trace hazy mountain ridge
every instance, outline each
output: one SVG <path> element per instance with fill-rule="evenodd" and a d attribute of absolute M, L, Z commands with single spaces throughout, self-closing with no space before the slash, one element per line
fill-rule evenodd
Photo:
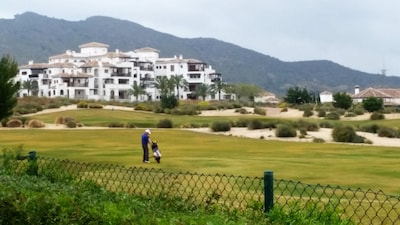
<path fill-rule="evenodd" d="M 127 51 L 145 47 L 150 47 L 160 50 L 161 57 L 169 57 L 182 54 L 184 58 L 194 58 L 202 60 L 210 65 L 223 75 L 223 79 L 230 83 L 242 82 L 256 84 L 269 91 L 280 95 L 284 94 L 289 87 L 298 86 L 314 91 L 348 91 L 352 92 L 355 85 L 360 85 L 362 89 L 370 86 L 379 87 L 390 87 L 395 88 L 400 86 L 400 77 L 392 77 L 366 73 L 348 68 L 333 62 L 325 60 L 290 62 L 285 62 L 273 57 L 229 43 L 212 38 L 181 38 L 145 27 L 133 22 L 101 16 L 95 16 L 79 21 L 68 21 L 61 19 L 52 18 L 28 12 L 16 16 L 15 19 L 0 19 L 0 54 L 9 54 L 17 59 L 21 65 L 26 64 L 30 60 L 37 62 L 47 62 L 49 56 L 64 53 L 67 49 L 79 51 L 78 46 L 85 43 L 95 41 L 110 45 L 109 51 L 121 50 Z"/>

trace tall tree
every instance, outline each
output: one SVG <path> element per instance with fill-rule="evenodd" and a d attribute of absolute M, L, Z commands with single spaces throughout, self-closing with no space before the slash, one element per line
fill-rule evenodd
<path fill-rule="evenodd" d="M 225 84 L 221 81 L 223 80 L 217 80 L 212 86 L 212 88 L 214 92 L 218 93 L 218 99 L 220 102 L 221 98 L 221 92 L 224 88 Z"/>
<path fill-rule="evenodd" d="M 171 83 L 167 77 L 165 76 L 158 76 L 155 78 L 155 82 L 154 84 L 155 88 L 156 88 L 160 91 L 160 95 L 163 96 L 168 96 L 170 93 L 170 87 Z"/>
<path fill-rule="evenodd" d="M 368 98 L 363 100 L 362 102 L 363 108 L 369 112 L 373 112 L 378 111 L 383 109 L 384 107 L 383 99 L 382 98 L 372 97 L 368 97 Z"/>
<path fill-rule="evenodd" d="M 348 109 L 352 106 L 352 99 L 347 93 L 343 92 L 339 92 L 333 95 L 333 105 L 335 108 L 339 108 L 347 110 Z"/>
<path fill-rule="evenodd" d="M 201 84 L 197 86 L 195 91 L 197 96 L 201 96 L 203 99 L 204 101 L 206 97 L 206 96 L 210 94 L 212 91 L 211 87 L 210 86 L 210 85 L 202 83 L 203 84 Z"/>
<path fill-rule="evenodd" d="M 292 87 L 288 89 L 285 98 L 284 96 L 284 101 L 288 103 L 293 104 L 300 105 L 306 103 L 311 103 L 312 101 L 312 97 L 311 95 L 306 88 L 304 88 L 302 89 L 296 86 L 297 87 Z"/>
<path fill-rule="evenodd" d="M 170 108 L 170 109 L 175 107 L 178 105 L 178 101 L 176 97 L 173 94 L 175 86 L 173 81 L 165 76 L 157 76 L 155 80 L 154 86 L 160 91 L 161 97 L 160 95 L 161 104 L 161 108 Z"/>
<path fill-rule="evenodd" d="M 133 95 L 136 99 L 136 103 L 138 100 L 139 96 L 146 94 L 146 90 L 141 86 L 139 85 L 135 82 L 132 86 L 131 89 L 128 90 L 128 94 L 131 95 Z"/>
<path fill-rule="evenodd" d="M 28 79 L 28 80 L 23 81 L 22 86 L 22 88 L 27 90 L 28 94 L 27 92 L 27 95 L 30 96 L 30 93 L 33 88 L 34 88 L 33 84 L 33 80 Z"/>
<path fill-rule="evenodd" d="M 176 89 L 176 91 L 177 95 L 176 93 L 178 99 L 180 99 L 179 89 L 182 88 L 186 89 L 188 85 L 188 82 L 184 79 L 183 75 L 175 75 L 170 77 L 171 81 L 174 85 Z"/>
<path fill-rule="evenodd" d="M 11 58 L 11 57 L 7 55 L 0 58 L 0 120 L 8 117 L 12 115 L 12 109 L 16 106 L 17 102 L 17 97 L 16 95 L 20 87 L 20 83 L 14 80 L 18 72 L 18 65 L 15 59 Z"/>

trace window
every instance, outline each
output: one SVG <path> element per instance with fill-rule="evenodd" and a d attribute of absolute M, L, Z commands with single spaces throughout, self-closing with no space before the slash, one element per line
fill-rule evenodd
<path fill-rule="evenodd" d="M 174 72 L 174 65 L 170 65 L 170 71 L 173 72 Z"/>
<path fill-rule="evenodd" d="M 20 74 L 25 75 L 27 75 L 27 73 L 28 72 L 24 71 Z"/>
<path fill-rule="evenodd" d="M 109 71 L 110 70 L 106 69 L 105 68 L 104 73 L 108 73 Z"/>

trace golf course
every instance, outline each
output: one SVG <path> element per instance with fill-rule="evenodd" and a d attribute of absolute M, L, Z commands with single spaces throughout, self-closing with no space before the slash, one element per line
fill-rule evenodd
<path fill-rule="evenodd" d="M 249 138 L 218 134 L 217 132 L 203 133 L 181 128 L 184 124 L 196 124 L 202 127 L 209 125 L 216 121 L 236 121 L 244 117 L 249 118 L 256 117 L 256 115 L 219 116 L 182 116 L 132 110 L 86 109 L 58 111 L 28 116 L 31 119 L 36 119 L 48 124 L 53 124 L 57 117 L 70 117 L 80 122 L 84 127 L 57 129 L 35 128 L 0 128 L 0 149 L 10 149 L 22 145 L 26 155 L 29 151 L 36 151 L 39 157 L 48 157 L 76 161 L 115 164 L 133 167 L 159 168 L 168 171 L 175 171 L 211 174 L 221 174 L 257 177 L 262 177 L 264 170 L 273 170 L 275 179 L 281 179 L 299 181 L 303 183 L 358 188 L 365 190 L 382 191 L 387 194 L 399 195 L 400 191 L 400 168 L 398 164 L 400 156 L 400 147 L 359 144 L 298 142 L 292 141 L 271 140 L 260 138 Z M 152 130 L 151 139 L 156 140 L 163 155 L 160 165 L 152 158 L 150 164 L 143 164 L 140 137 L 143 131 L 148 128 Z M 163 119 L 169 119 L 174 124 L 173 128 L 157 128 L 156 123 Z M 109 123 L 130 123 L 135 124 L 134 128 L 119 127 L 115 128 L 108 128 Z M 389 120 L 381 120 L 385 124 L 400 124 L 400 119 Z M 348 124 L 366 124 L 370 121 L 348 121 Z"/>

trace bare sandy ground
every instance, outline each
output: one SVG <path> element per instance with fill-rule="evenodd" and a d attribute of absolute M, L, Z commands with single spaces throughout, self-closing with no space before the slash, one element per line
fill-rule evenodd
<path fill-rule="evenodd" d="M 275 136 L 275 130 L 266 129 L 250 130 L 246 128 L 231 128 L 231 130 L 227 132 L 212 132 L 210 128 L 196 128 L 192 129 L 183 129 L 197 132 L 210 133 L 220 135 L 228 135 L 240 137 L 270 140 L 305 142 L 312 142 L 314 138 L 320 138 L 328 142 L 333 142 L 332 137 L 332 129 L 320 128 L 319 131 L 309 131 L 305 138 L 294 137 L 292 138 L 279 138 Z M 379 137 L 375 134 L 363 132 L 357 132 L 357 134 L 364 137 L 373 142 L 372 145 L 381 146 L 391 146 L 400 147 L 400 139 L 392 138 Z M 267 112 L 267 117 L 282 118 L 302 118 L 303 112 L 295 109 L 290 109 L 286 112 L 281 112 L 281 109 L 277 108 L 265 108 Z M 204 111 L 198 116 L 226 116 L 241 115 L 233 109 L 227 110 L 212 110 Z M 50 109 L 41 111 L 36 114 L 41 114 L 67 110 L 77 110 L 76 105 L 71 105 L 67 106 L 64 106 L 57 109 Z M 369 119 L 370 115 L 367 113 L 363 115 L 355 117 L 344 117 L 340 120 L 364 120 Z M 134 109 L 127 107 L 106 105 L 102 107 L 109 110 L 124 110 L 131 111 Z M 39 129 L 69 129 L 65 125 L 45 124 L 45 127 Z M 385 119 L 395 119 L 400 118 L 400 113 L 395 114 L 389 114 L 385 115 Z M 107 127 L 80 127 L 74 129 L 110 129 Z M 253 108 L 246 108 L 249 113 L 248 115 L 253 115 Z M 26 129 L 24 128 L 0 128 L 4 130 L 11 129 Z M 35 114 L 31 114 L 30 116 L 35 115 Z"/>

